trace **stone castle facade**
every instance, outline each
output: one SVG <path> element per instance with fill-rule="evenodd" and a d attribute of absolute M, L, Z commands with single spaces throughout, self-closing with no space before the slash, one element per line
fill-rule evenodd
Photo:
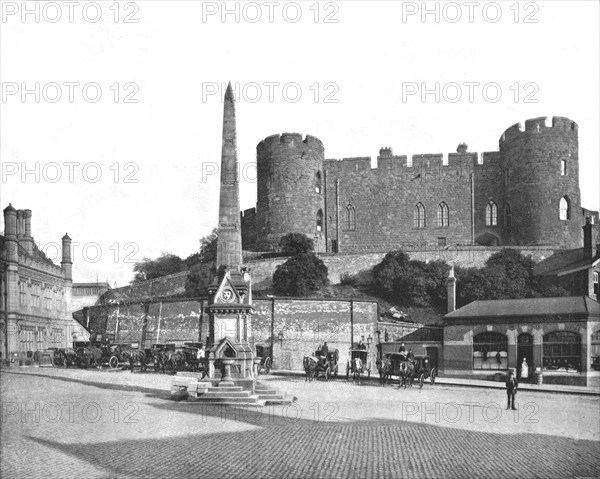
<path fill-rule="evenodd" d="M 583 245 L 582 228 L 586 216 L 590 216 L 594 224 L 598 224 L 598 213 L 581 208 L 579 183 L 578 124 L 565 117 L 527 119 L 524 129 L 516 123 L 501 134 L 498 152 L 470 153 L 465 144 L 458 145 L 457 153 L 396 156 L 389 147 L 380 149 L 376 168 L 371 168 L 371 157 L 326 159 L 323 143 L 316 137 L 294 133 L 269 136 L 257 145 L 257 207 L 242 212 L 242 235 L 245 250 L 276 251 L 281 237 L 290 232 L 302 233 L 315 240 L 318 252 L 339 253 L 371 252 L 407 248 L 435 249 L 450 246 L 477 244 L 487 246 L 549 246 L 557 248 L 577 248 Z"/>

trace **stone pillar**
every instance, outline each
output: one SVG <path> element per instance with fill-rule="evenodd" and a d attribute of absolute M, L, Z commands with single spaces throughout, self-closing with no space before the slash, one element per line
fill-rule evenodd
<path fill-rule="evenodd" d="M 508 329 L 506 334 L 508 338 L 508 353 L 507 351 L 508 356 L 507 359 L 508 369 L 515 368 L 515 369 L 519 367 L 518 362 L 518 356 L 517 358 L 518 352 L 517 341 L 518 331 L 514 329 Z"/>
<path fill-rule="evenodd" d="M 533 365 L 532 365 L 534 372 L 536 368 L 544 369 L 543 368 L 542 360 L 543 356 L 543 350 L 542 352 L 543 344 L 543 329 L 537 330 L 534 329 L 532 332 L 533 338 Z"/>
<path fill-rule="evenodd" d="M 449 275 L 447 279 L 447 313 L 450 313 L 456 310 L 456 279 L 454 276 L 454 267 L 452 266 L 450 270 Z"/>

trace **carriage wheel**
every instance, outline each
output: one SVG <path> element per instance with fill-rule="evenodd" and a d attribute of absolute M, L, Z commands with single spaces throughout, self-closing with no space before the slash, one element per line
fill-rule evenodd
<path fill-rule="evenodd" d="M 267 374 L 269 374 L 271 370 L 271 359 L 269 356 L 265 361 L 265 367 L 264 367 L 266 375 Z"/>
<path fill-rule="evenodd" d="M 325 379 L 328 381 L 330 379 L 331 373 L 331 368 L 328 366 L 325 372 Z"/>
<path fill-rule="evenodd" d="M 109 366 L 111 369 L 115 369 L 118 367 L 119 361 L 117 357 L 116 356 L 112 356 L 109 360 Z"/>
<path fill-rule="evenodd" d="M 419 377 L 419 387 L 422 388 L 424 384 L 425 378 L 425 377 L 424 373 L 421 373 Z"/>
<path fill-rule="evenodd" d="M 433 385 L 435 382 L 436 374 L 436 370 L 434 367 L 431 371 L 430 379 L 430 383 Z"/>

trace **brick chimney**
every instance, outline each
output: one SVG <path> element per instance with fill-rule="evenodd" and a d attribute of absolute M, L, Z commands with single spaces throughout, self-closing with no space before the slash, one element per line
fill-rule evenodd
<path fill-rule="evenodd" d="M 456 279 L 454 276 L 454 267 L 452 266 L 449 272 L 449 275 L 447 279 L 447 313 L 450 313 L 456 310 Z"/>
<path fill-rule="evenodd" d="M 591 220 L 589 216 L 587 216 L 585 225 L 582 227 L 583 229 L 584 244 L 583 249 L 584 258 L 594 258 L 594 252 L 592 246 L 592 227 Z"/>

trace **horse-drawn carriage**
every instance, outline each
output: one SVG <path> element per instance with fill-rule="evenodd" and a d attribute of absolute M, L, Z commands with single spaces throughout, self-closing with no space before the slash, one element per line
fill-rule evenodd
<path fill-rule="evenodd" d="M 391 382 L 393 376 L 398 376 L 399 386 L 412 387 L 413 383 L 416 379 L 421 389 L 426 379 L 429 379 L 431 384 L 434 384 L 437 373 L 436 369 L 431 367 L 429 355 L 417 356 L 410 360 L 405 353 L 386 353 L 384 359 L 377 362 L 381 380 L 383 384 L 387 381 Z"/>
<path fill-rule="evenodd" d="M 202 343 L 184 343 L 183 347 L 172 344 L 157 344 L 153 345 L 150 356 L 154 359 L 154 370 L 171 373 L 179 371 L 193 371 L 197 372 L 206 370 L 206 359 L 199 357 L 198 352 L 202 347 Z"/>
<path fill-rule="evenodd" d="M 320 350 L 315 351 L 313 355 L 304 357 L 303 364 L 308 381 L 318 377 L 321 374 L 328 381 L 332 375 L 337 377 L 338 371 L 339 351 L 336 349 L 331 351 L 327 351 L 324 356 Z"/>
<path fill-rule="evenodd" d="M 54 366 L 57 366 L 69 368 L 72 366 L 77 364 L 77 358 L 76 351 L 71 348 L 51 348 L 53 351 L 53 358 L 52 362 Z"/>
<path fill-rule="evenodd" d="M 256 356 L 261 359 L 261 361 L 258 367 L 258 374 L 269 374 L 271 369 L 272 363 L 272 348 L 269 346 L 256 345 Z"/>
<path fill-rule="evenodd" d="M 360 376 L 366 373 L 370 378 L 371 372 L 371 363 L 368 357 L 368 351 L 365 349 L 350 349 L 349 355 L 349 359 L 347 364 L 346 373 L 346 378 L 348 379 L 351 373 L 355 381 L 357 378 L 360 383 Z"/>

